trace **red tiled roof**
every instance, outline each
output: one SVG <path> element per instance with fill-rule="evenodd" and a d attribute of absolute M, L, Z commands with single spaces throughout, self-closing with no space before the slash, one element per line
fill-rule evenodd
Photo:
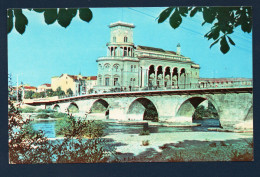
<path fill-rule="evenodd" d="M 78 76 L 72 75 L 67 75 L 73 79 L 78 79 Z"/>
<path fill-rule="evenodd" d="M 89 76 L 90 78 L 90 80 L 97 80 L 97 76 Z"/>
<path fill-rule="evenodd" d="M 36 87 L 32 86 L 24 86 L 24 89 L 38 89 Z"/>
<path fill-rule="evenodd" d="M 41 85 L 46 85 L 47 87 L 51 87 L 51 84 L 46 83 Z"/>

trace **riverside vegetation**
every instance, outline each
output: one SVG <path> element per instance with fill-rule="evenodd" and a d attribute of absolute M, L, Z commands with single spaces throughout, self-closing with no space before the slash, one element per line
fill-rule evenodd
<path fill-rule="evenodd" d="M 9 77 L 8 96 L 8 132 L 9 164 L 20 164 L 53 163 L 81 163 L 106 162 L 115 150 L 112 146 L 108 146 L 106 140 L 100 137 L 102 134 L 103 127 L 94 123 L 94 121 L 88 121 L 76 120 L 71 114 L 63 115 L 64 120 L 67 124 L 67 126 L 60 128 L 60 132 L 63 132 L 64 138 L 58 141 L 56 140 L 52 141 L 47 138 L 42 131 L 35 131 L 32 127 L 32 119 L 23 119 L 21 113 L 38 112 L 33 108 L 28 108 L 20 109 L 19 104 L 15 107 L 12 99 L 12 86 L 11 77 Z M 51 110 L 39 110 L 41 115 L 50 114 L 54 117 L 60 116 L 60 113 L 56 113 Z"/>

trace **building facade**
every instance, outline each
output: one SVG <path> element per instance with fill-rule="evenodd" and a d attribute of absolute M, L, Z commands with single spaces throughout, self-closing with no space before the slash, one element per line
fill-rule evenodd
<path fill-rule="evenodd" d="M 56 76 L 51 78 L 51 87 L 53 91 L 57 90 L 58 86 L 59 87 L 66 93 L 68 89 L 71 89 L 73 93 L 74 96 L 88 94 L 89 89 L 93 88 L 96 83 L 96 76 L 88 76 L 88 77 L 80 75 L 81 74 L 77 75 L 62 74 L 61 76 Z"/>
<path fill-rule="evenodd" d="M 132 24 L 121 22 L 117 22 L 110 24 L 110 40 L 107 44 L 107 56 L 101 57 L 97 59 L 98 68 L 97 85 L 95 88 L 96 91 L 110 91 L 114 89 L 127 90 L 125 91 L 134 90 L 161 89 L 174 88 L 183 88 L 192 87 L 191 83 L 198 83 L 200 66 L 190 60 L 190 58 L 181 55 L 181 47 L 178 43 L 176 52 L 172 51 L 168 51 L 158 48 L 136 45 L 133 43 L 133 29 L 136 27 Z"/>
<path fill-rule="evenodd" d="M 47 90 L 51 90 L 52 88 L 51 89 L 51 84 L 44 83 L 46 84 L 43 84 L 37 87 L 37 92 L 46 92 Z"/>

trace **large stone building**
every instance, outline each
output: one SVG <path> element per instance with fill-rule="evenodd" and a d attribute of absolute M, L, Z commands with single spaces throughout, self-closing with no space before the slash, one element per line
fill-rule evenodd
<path fill-rule="evenodd" d="M 97 85 L 95 88 L 96 91 L 101 91 L 114 89 L 127 90 L 127 91 L 132 90 L 160 89 L 179 88 L 190 88 L 192 83 L 198 83 L 200 66 L 191 61 L 190 58 L 181 55 L 181 47 L 178 43 L 176 52 L 172 51 L 168 51 L 158 48 L 136 45 L 133 43 L 133 29 L 136 27 L 132 24 L 121 22 L 111 23 L 109 27 L 111 29 L 110 36 L 110 42 L 107 43 L 107 56 L 101 57 L 97 59 L 98 67 Z"/>

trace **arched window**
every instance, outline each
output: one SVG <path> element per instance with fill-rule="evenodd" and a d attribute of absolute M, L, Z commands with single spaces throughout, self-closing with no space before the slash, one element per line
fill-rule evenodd
<path fill-rule="evenodd" d="M 107 62 L 104 66 L 104 68 L 107 72 L 109 70 L 110 66 L 109 62 L 108 64 Z"/>
<path fill-rule="evenodd" d="M 113 66 L 113 70 L 117 72 L 119 67 L 119 64 L 114 64 Z"/>

